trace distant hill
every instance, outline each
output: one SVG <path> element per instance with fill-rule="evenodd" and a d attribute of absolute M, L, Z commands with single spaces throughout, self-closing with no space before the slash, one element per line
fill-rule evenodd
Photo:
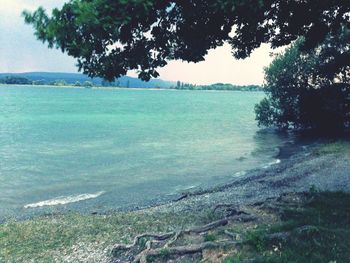
<path fill-rule="evenodd" d="M 114 85 L 122 87 L 139 88 L 168 88 L 172 87 L 176 85 L 176 83 L 171 81 L 166 81 L 159 79 L 153 79 L 148 82 L 143 81 L 137 78 L 126 76 L 121 77 L 116 80 L 113 84 L 105 82 L 100 78 L 94 78 L 92 79 L 85 75 L 77 73 L 66 73 L 44 72 L 29 72 L 25 73 L 0 73 L 0 79 L 11 78 L 23 78 L 42 84 L 52 84 L 58 81 L 63 81 L 70 85 L 74 85 L 78 82 L 82 84 L 87 81 L 93 82 L 93 85 L 98 86 L 104 85 L 105 86 Z"/>

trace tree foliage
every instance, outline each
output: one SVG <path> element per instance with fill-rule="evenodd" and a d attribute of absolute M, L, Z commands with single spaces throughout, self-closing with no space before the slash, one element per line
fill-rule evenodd
<path fill-rule="evenodd" d="M 194 62 L 202 61 L 208 50 L 229 43 L 232 47 L 233 55 L 237 58 L 244 58 L 263 43 L 269 43 L 275 48 L 292 42 L 300 36 L 304 36 L 303 49 L 313 48 L 324 40 L 327 35 L 334 36 L 342 25 L 349 25 L 350 1 L 342 0 L 226 0 L 71 0 L 60 9 L 54 9 L 50 17 L 42 7 L 32 13 L 24 11 L 25 21 L 33 26 L 38 39 L 48 43 L 48 47 L 56 47 L 78 59 L 78 63 L 80 70 L 92 77 L 99 76 L 109 80 L 126 74 L 128 70 L 138 70 L 140 79 L 147 80 L 158 75 L 157 68 L 165 66 L 169 60 L 179 59 Z M 343 62 L 349 64 L 349 60 Z"/>
<path fill-rule="evenodd" d="M 32 83 L 32 81 L 24 77 L 16 76 L 7 76 L 4 78 L 0 78 L 0 84 L 14 84 L 27 85 L 31 85 Z"/>
<path fill-rule="evenodd" d="M 217 83 L 209 85 L 197 85 L 186 83 L 182 83 L 178 81 L 177 85 L 173 87 L 174 89 L 185 90 L 206 90 L 227 91 L 262 91 L 262 87 L 257 85 L 236 85 L 220 83 Z"/>
<path fill-rule="evenodd" d="M 276 56 L 270 66 L 265 69 L 265 89 L 267 93 L 267 98 L 263 99 L 255 108 L 257 119 L 260 125 L 267 126 L 276 126 L 280 128 L 308 129 L 337 130 L 342 129 L 350 125 L 350 68 L 347 62 L 342 59 L 349 57 L 350 46 L 345 44 L 350 42 L 350 31 L 344 27 L 339 31 L 337 36 L 328 35 L 323 42 L 313 49 L 306 52 L 301 51 L 300 47 L 304 45 L 305 39 L 299 39 L 283 53 Z"/>

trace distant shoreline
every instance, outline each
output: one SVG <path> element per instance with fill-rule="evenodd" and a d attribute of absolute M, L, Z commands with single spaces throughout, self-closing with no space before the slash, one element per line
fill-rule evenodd
<path fill-rule="evenodd" d="M 265 92 L 262 90 L 230 90 L 210 89 L 188 89 L 166 88 L 139 88 L 131 87 L 133 88 L 121 87 L 111 87 L 97 86 L 87 87 L 70 85 L 62 86 L 50 85 L 46 85 L 14 84 L 6 84 L 0 83 L 0 88 L 7 87 L 25 87 L 46 88 L 54 88 L 75 89 L 85 89 L 90 90 L 88 89 L 99 90 L 143 90 L 164 91 L 195 91 L 216 92 Z"/>

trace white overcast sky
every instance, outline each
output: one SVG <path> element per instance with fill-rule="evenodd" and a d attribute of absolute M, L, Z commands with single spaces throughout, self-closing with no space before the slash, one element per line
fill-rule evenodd
<path fill-rule="evenodd" d="M 59 7 L 67 0 L 0 0 L 0 72 L 24 72 L 37 71 L 60 72 L 77 72 L 76 64 L 75 60 L 58 50 L 48 49 L 46 45 L 37 40 L 33 34 L 33 29 L 29 26 L 24 24 L 21 13 L 24 9 L 33 10 L 40 6 L 49 9 L 55 7 Z M 209 84 L 219 82 L 244 85 L 245 84 L 261 84 L 263 81 L 263 68 L 271 62 L 269 55 L 271 49 L 265 45 L 255 51 L 250 58 L 243 60 L 237 60 L 233 58 L 229 45 L 224 46 L 208 52 L 205 61 L 198 63 L 190 63 L 179 61 L 172 61 L 165 67 L 159 70 L 161 79 L 179 81 L 200 84 Z M 127 75 L 136 76 L 132 71 Z"/>

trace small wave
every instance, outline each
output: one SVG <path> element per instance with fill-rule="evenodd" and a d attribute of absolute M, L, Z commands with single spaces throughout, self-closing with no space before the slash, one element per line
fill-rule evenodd
<path fill-rule="evenodd" d="M 245 171 L 240 171 L 238 172 L 237 172 L 233 175 L 236 176 L 237 176 L 237 177 L 246 175 L 247 172 Z"/>
<path fill-rule="evenodd" d="M 279 159 L 278 159 L 274 160 L 274 161 L 267 164 L 268 165 L 263 166 L 264 169 L 266 169 L 272 166 L 273 165 L 275 165 L 281 163 L 281 160 Z"/>
<path fill-rule="evenodd" d="M 175 189 L 176 192 L 182 191 L 181 192 L 185 191 L 189 191 L 195 189 L 199 187 L 198 183 L 197 185 L 193 185 L 185 186 L 181 185 L 183 186 L 177 186 Z"/>
<path fill-rule="evenodd" d="M 66 204 L 73 203 L 90 199 L 93 199 L 98 197 L 105 193 L 104 191 L 100 191 L 100 192 L 89 194 L 88 193 L 76 195 L 66 196 L 62 196 L 52 199 L 42 201 L 35 203 L 25 205 L 24 208 L 33 208 L 47 206 L 63 205 Z"/>

